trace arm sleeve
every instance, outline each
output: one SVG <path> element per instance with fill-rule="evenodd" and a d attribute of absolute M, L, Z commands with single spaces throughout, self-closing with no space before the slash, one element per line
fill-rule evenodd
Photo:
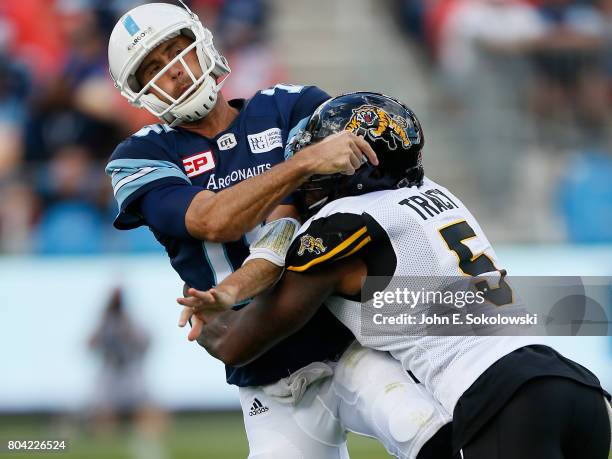
<path fill-rule="evenodd" d="M 292 243 L 287 254 L 285 263 L 287 270 L 297 272 L 305 272 L 334 262 L 359 252 L 372 241 L 372 234 L 368 227 L 368 223 L 364 215 L 348 213 L 337 213 L 324 217 L 315 219 L 299 233 Z"/>
<path fill-rule="evenodd" d="M 119 229 L 131 229 L 147 223 L 144 219 L 137 203 L 145 194 L 159 187 L 171 185 L 179 185 L 191 187 L 191 182 L 181 167 L 170 159 L 161 145 L 139 138 L 132 137 L 125 141 L 116 148 L 106 168 L 106 172 L 111 178 L 114 196 L 118 206 L 118 214 L 115 219 L 114 226 Z"/>
<path fill-rule="evenodd" d="M 185 223 L 185 215 L 190 204 L 196 194 L 203 190 L 203 187 L 191 186 L 187 186 L 183 184 L 170 184 L 158 186 L 145 193 L 135 205 L 140 210 L 140 214 L 147 225 L 156 231 L 168 236 L 179 238 L 189 238 L 191 237 L 186 228 Z"/>

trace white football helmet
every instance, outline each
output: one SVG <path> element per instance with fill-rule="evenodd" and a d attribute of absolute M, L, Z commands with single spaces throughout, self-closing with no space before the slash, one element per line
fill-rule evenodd
<path fill-rule="evenodd" d="M 139 6 L 129 11 L 119 19 L 110 36 L 108 50 L 110 73 L 115 85 L 131 104 L 145 108 L 153 114 L 172 126 L 201 119 L 211 111 L 217 100 L 217 95 L 230 71 L 227 61 L 214 47 L 211 32 L 203 26 L 196 15 L 187 8 L 165 3 L 152 3 Z M 146 55 L 162 43 L 180 34 L 195 40 L 163 68 L 142 88 L 134 75 Z M 181 63 L 192 80 L 191 86 L 179 97 L 175 99 L 161 89 L 155 82 L 177 62 Z M 195 48 L 203 76 L 196 78 L 184 60 L 184 56 Z M 153 87 L 171 103 L 164 101 L 148 92 Z"/>

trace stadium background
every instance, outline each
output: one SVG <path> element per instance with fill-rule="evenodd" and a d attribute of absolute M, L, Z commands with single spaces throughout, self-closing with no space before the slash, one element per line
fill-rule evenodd
<path fill-rule="evenodd" d="M 130 0 L 4 0 L 0 10 L 0 438 L 69 438 L 71 457 L 233 458 L 247 456 L 235 390 L 225 385 L 222 366 L 185 340 L 185 331 L 176 327 L 178 308 L 174 302 L 182 286 L 147 229 L 122 233 L 110 226 L 115 211 L 110 184 L 103 172 L 105 160 L 119 140 L 155 120 L 128 105 L 113 88 L 107 73 L 106 40 L 118 15 L 141 2 Z M 475 213 L 511 275 L 612 275 L 612 0 L 541 0 L 196 0 L 188 2 L 215 34 L 215 43 L 229 59 L 233 72 L 223 90 L 227 97 L 249 97 L 254 91 L 278 82 L 316 84 L 332 94 L 361 89 L 376 90 L 398 97 L 412 106 L 423 122 L 427 140 L 424 161 L 427 175 L 452 189 Z M 126 401 L 105 390 L 117 375 L 108 375 L 108 349 L 101 349 L 93 336 L 110 304 L 123 304 L 130 331 Z M 612 343 L 609 337 L 555 338 L 564 353 L 589 361 L 609 391 L 612 387 Z M 385 457 L 375 442 L 352 437 L 350 443 L 352 458 Z M 137 415 L 117 420 L 106 408 L 127 403 Z"/>

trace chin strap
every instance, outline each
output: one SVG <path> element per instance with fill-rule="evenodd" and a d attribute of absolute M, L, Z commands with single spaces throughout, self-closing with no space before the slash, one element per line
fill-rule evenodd
<path fill-rule="evenodd" d="M 197 15 L 194 14 L 190 9 L 182 0 L 178 0 L 178 1 L 182 6 L 188 13 L 193 19 L 197 19 Z"/>

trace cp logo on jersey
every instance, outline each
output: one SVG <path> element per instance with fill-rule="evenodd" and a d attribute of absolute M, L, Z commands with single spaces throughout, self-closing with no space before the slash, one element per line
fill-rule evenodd
<path fill-rule="evenodd" d="M 188 177 L 194 177 L 209 171 L 215 168 L 214 158 L 211 150 L 199 153 L 183 159 L 183 164 Z"/>
<path fill-rule="evenodd" d="M 299 256 L 303 255 L 305 251 L 318 255 L 326 251 L 327 247 L 325 247 L 321 238 L 315 238 L 307 234 L 300 238 L 300 246 L 298 250 L 298 254 Z"/>
<path fill-rule="evenodd" d="M 397 147 L 397 141 L 401 142 L 405 148 L 411 147 L 411 143 L 406 130 L 407 126 L 407 122 L 403 117 L 390 115 L 382 109 L 371 105 L 363 105 L 356 109 L 353 109 L 351 118 L 344 129 L 359 135 L 367 136 L 374 141 L 381 139 L 387 143 L 388 147 L 394 151 Z"/>

